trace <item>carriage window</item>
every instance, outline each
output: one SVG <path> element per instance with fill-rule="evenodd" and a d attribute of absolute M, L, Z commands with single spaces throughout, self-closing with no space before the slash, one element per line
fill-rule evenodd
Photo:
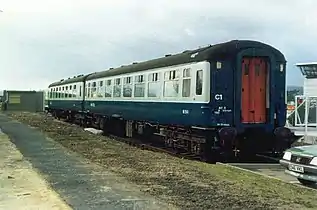
<path fill-rule="evenodd" d="M 61 97 L 66 98 L 67 98 L 67 89 L 65 85 L 63 88 L 63 93 L 62 91 L 63 96 Z"/>
<path fill-rule="evenodd" d="M 164 91 L 164 96 L 167 97 L 177 97 L 179 92 L 179 71 L 175 70 L 171 71 L 165 72 Z"/>
<path fill-rule="evenodd" d="M 96 82 L 93 82 L 92 84 L 91 93 L 91 97 L 96 97 L 97 95 L 97 87 Z"/>
<path fill-rule="evenodd" d="M 61 87 L 59 87 L 58 90 L 58 98 L 61 98 L 62 96 L 61 91 Z M 56 88 L 56 90 L 57 90 L 57 89 Z"/>
<path fill-rule="evenodd" d="M 90 91 L 91 87 L 90 89 L 91 83 L 88 83 L 88 87 L 86 89 L 86 94 L 89 99 L 90 96 Z"/>
<path fill-rule="evenodd" d="M 180 78 L 179 77 L 179 71 L 177 70 L 171 70 L 173 71 L 169 71 L 165 72 L 165 76 L 164 74 L 165 80 L 172 80 Z"/>
<path fill-rule="evenodd" d="M 77 89 L 76 85 L 73 85 L 73 97 L 75 98 L 78 96 L 77 93 L 76 87 Z"/>
<path fill-rule="evenodd" d="M 79 95 L 81 98 L 82 94 L 82 86 L 80 86 L 79 89 Z"/>
<path fill-rule="evenodd" d="M 116 80 L 115 78 L 114 93 L 114 97 L 121 97 L 121 80 L 122 79 L 118 78 Z"/>
<path fill-rule="evenodd" d="M 72 89 L 72 85 L 70 85 L 69 88 L 69 96 L 70 98 L 74 97 L 73 90 Z"/>
<path fill-rule="evenodd" d="M 65 98 L 68 98 L 69 96 L 68 86 L 66 86 L 65 89 Z"/>
<path fill-rule="evenodd" d="M 148 97 L 159 97 L 161 93 L 161 86 L 159 80 L 159 74 L 157 73 L 151 73 L 150 75 L 149 73 L 148 92 Z"/>
<path fill-rule="evenodd" d="M 196 73 L 196 95 L 202 95 L 203 81 L 203 72 L 202 70 L 198 70 Z"/>
<path fill-rule="evenodd" d="M 132 97 L 132 77 L 125 77 L 124 80 L 123 93 L 123 97 Z"/>
<path fill-rule="evenodd" d="M 135 82 L 134 97 L 144 97 L 145 95 L 145 86 L 144 75 L 137 75 L 139 76 L 135 76 Z"/>
<path fill-rule="evenodd" d="M 190 97 L 191 85 L 190 71 L 191 69 L 189 68 L 187 68 L 183 70 L 183 80 L 182 93 L 182 97 Z"/>
<path fill-rule="evenodd" d="M 105 89 L 105 97 L 112 97 L 112 91 L 111 80 L 107 80 L 106 82 Z"/>
<path fill-rule="evenodd" d="M 183 71 L 183 78 L 187 78 L 190 77 L 190 70 L 192 69 L 188 68 L 185 68 Z"/>
<path fill-rule="evenodd" d="M 104 88 L 103 90 L 103 81 L 99 81 L 97 89 L 97 97 L 101 98 L 102 96 L 103 98 L 104 93 L 103 92 Z"/>
<path fill-rule="evenodd" d="M 149 73 L 148 80 L 150 82 L 158 81 L 159 79 L 159 74 L 157 73 L 151 73 L 150 75 Z"/>

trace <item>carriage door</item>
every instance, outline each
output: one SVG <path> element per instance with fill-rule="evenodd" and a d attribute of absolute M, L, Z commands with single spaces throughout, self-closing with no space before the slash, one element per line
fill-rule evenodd
<path fill-rule="evenodd" d="M 255 57 L 253 58 L 243 58 L 242 63 L 242 74 L 241 97 L 241 123 L 266 123 L 266 103 L 267 81 L 267 64 L 265 58 Z"/>

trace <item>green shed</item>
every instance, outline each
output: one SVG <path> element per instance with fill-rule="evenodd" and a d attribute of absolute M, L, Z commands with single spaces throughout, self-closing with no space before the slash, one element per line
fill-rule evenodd
<path fill-rule="evenodd" d="M 5 90 L 4 92 L 3 90 L 2 106 L 2 110 L 13 111 L 23 111 L 36 112 L 40 112 L 44 111 L 45 103 L 45 92 L 43 91 L 27 91 L 9 90 Z"/>

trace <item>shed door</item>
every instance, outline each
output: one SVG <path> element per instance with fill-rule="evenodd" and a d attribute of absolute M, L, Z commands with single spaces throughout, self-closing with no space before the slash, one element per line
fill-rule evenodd
<path fill-rule="evenodd" d="M 264 58 L 253 57 L 255 58 L 244 58 L 242 61 L 242 78 L 241 101 L 241 123 L 266 123 L 266 101 L 267 81 L 266 83 L 267 75 L 267 64 Z"/>

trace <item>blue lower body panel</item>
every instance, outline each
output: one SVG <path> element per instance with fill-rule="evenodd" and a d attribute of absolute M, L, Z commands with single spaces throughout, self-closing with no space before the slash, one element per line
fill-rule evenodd
<path fill-rule="evenodd" d="M 82 111 L 82 101 L 80 100 L 49 100 L 48 103 L 48 107 L 51 109 L 58 109 L 67 110 L 78 111 Z"/>
<path fill-rule="evenodd" d="M 151 102 L 142 102 L 120 101 L 85 101 L 85 111 L 88 111 L 92 113 L 101 114 L 106 116 L 119 115 L 127 120 L 144 121 L 162 124 L 171 124 L 187 126 L 214 126 L 210 120 L 211 119 L 210 115 L 211 113 L 207 110 L 202 108 L 202 106 L 206 106 L 206 104 L 179 103 Z"/>

